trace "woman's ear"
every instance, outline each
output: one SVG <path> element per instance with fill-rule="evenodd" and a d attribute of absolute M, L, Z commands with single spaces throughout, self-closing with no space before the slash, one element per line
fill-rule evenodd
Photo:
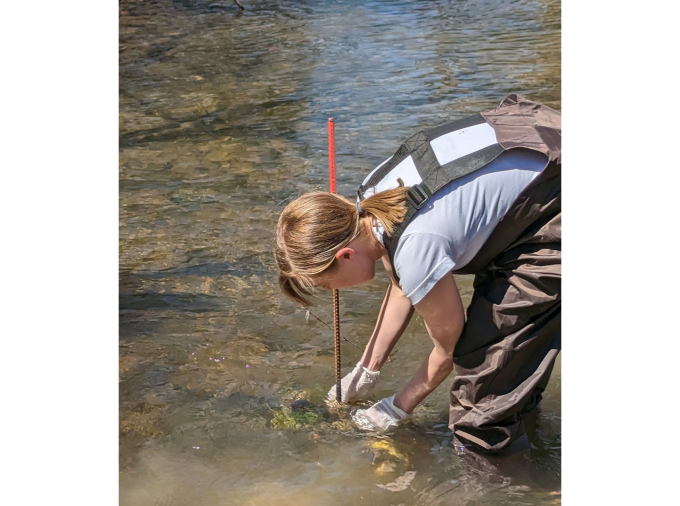
<path fill-rule="evenodd" d="M 335 257 L 338 261 L 342 259 L 349 260 L 353 260 L 356 254 L 355 250 L 352 248 L 346 247 L 339 249 L 336 253 Z"/>

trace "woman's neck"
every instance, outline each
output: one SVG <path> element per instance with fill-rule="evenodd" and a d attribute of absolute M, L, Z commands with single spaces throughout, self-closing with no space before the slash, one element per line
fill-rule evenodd
<path fill-rule="evenodd" d="M 366 215 L 361 218 L 362 235 L 365 242 L 366 253 L 375 261 L 379 260 L 382 257 L 387 254 L 387 250 L 385 248 L 380 242 L 375 235 L 373 225 L 373 217 L 370 215 Z"/>

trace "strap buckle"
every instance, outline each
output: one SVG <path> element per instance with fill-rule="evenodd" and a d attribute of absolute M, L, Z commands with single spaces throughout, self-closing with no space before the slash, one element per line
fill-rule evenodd
<path fill-rule="evenodd" d="M 417 183 L 416 185 L 412 186 L 407 193 L 407 199 L 413 206 L 417 210 L 421 208 L 425 202 L 429 199 L 429 196 Z"/>

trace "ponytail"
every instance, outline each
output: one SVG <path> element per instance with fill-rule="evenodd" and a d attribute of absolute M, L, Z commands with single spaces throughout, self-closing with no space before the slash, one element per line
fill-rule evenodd
<path fill-rule="evenodd" d="M 402 179 L 398 178 L 399 187 L 373 194 L 361 201 L 361 207 L 364 212 L 372 214 L 373 220 L 373 226 L 377 225 L 376 220 L 381 223 L 386 233 L 390 236 L 398 224 L 402 222 L 407 211 L 405 203 L 407 193 L 410 187 L 405 187 Z"/>

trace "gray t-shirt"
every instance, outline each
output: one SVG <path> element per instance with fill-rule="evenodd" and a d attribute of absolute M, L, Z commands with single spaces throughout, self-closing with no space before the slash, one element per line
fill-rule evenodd
<path fill-rule="evenodd" d="M 527 149 L 514 149 L 503 153 L 485 167 L 448 184 L 438 192 L 417 212 L 399 240 L 393 267 L 400 280 L 401 288 L 414 305 L 418 303 L 444 275 L 469 263 L 481 248 L 498 223 L 522 191 L 541 171 L 546 165 L 548 160 L 543 154 Z M 366 196 L 398 186 L 397 177 L 402 176 L 406 185 L 410 186 L 406 176 L 416 168 L 409 156 L 393 170 L 391 180 L 384 179 L 376 188 L 366 192 Z M 431 144 L 440 163 L 465 155 L 466 150 L 452 158 L 443 141 Z M 374 231 L 378 240 L 382 243 L 383 228 L 380 224 Z M 450 137 L 450 145 L 455 146 L 458 139 Z"/>

